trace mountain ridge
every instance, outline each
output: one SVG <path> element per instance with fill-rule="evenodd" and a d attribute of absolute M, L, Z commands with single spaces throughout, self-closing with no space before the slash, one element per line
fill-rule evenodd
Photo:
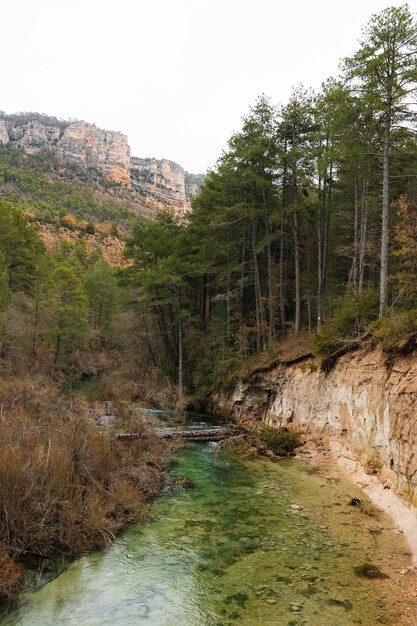
<path fill-rule="evenodd" d="M 191 199 L 198 191 L 204 177 L 202 174 L 188 174 L 181 165 L 167 159 L 158 159 L 132 156 L 127 136 L 119 131 L 111 131 L 100 128 L 93 124 L 80 120 L 63 120 L 44 114 L 30 112 L 24 113 L 8 114 L 0 112 L 0 144 L 7 145 L 21 149 L 27 154 L 34 154 L 48 150 L 64 162 L 75 164 L 85 172 L 101 174 L 105 180 L 124 190 L 122 194 L 145 205 L 154 211 L 164 208 L 170 208 L 181 215 L 191 210 Z"/>

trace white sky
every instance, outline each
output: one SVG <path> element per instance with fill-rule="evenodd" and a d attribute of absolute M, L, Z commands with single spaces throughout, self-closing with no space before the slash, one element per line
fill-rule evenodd
<path fill-rule="evenodd" d="M 294 85 L 300 83 L 317 89 L 326 78 L 337 73 L 339 59 L 354 52 L 363 27 L 371 15 L 390 5 L 405 4 L 400 0 L 211 0 L 0 0 L 0 109 L 10 113 L 20 111 L 35 111 L 63 118 L 82 119 L 109 130 L 119 130 L 128 135 L 133 155 L 172 159 L 192 172 L 203 172 L 216 161 L 232 132 L 240 128 L 240 119 L 263 91 L 277 103 L 286 103 Z M 417 0 L 409 2 L 412 12 L 417 13 Z"/>

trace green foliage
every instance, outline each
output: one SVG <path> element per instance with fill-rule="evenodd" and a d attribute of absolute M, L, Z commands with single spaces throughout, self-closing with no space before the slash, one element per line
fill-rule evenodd
<path fill-rule="evenodd" d="M 26 215 L 11 203 L 0 200 L 0 246 L 3 250 L 8 270 L 9 282 L 12 291 L 19 291 L 30 292 L 34 279 L 36 271 L 36 258 L 43 253 L 44 247 L 37 234 L 35 227 L 31 225 Z"/>
<path fill-rule="evenodd" d="M 302 434 L 296 430 L 283 427 L 281 428 L 276 428 L 264 425 L 262 425 L 259 432 L 260 439 L 263 441 L 267 448 L 280 455 L 286 455 L 292 452 L 303 444 Z"/>
<path fill-rule="evenodd" d="M 79 220 L 87 220 L 89 224 L 89 232 L 94 229 L 92 219 L 102 222 L 108 222 L 128 226 L 131 219 L 131 214 L 127 208 L 119 205 L 110 200 L 101 200 L 94 191 L 91 181 L 82 181 L 78 172 L 73 166 L 69 165 L 64 166 L 50 153 L 46 151 L 33 155 L 25 155 L 23 151 L 9 146 L 0 145 L 0 185 L 2 189 L 2 197 L 17 206 L 35 216 L 38 220 L 59 225 L 61 218 L 68 214 L 72 214 Z"/>
<path fill-rule="evenodd" d="M 299 366 L 301 370 L 306 371 L 311 373 L 316 371 L 317 369 L 317 364 L 312 361 L 303 361 Z"/>
<path fill-rule="evenodd" d="M 85 281 L 86 291 L 88 296 L 90 312 L 90 323 L 96 332 L 96 344 L 99 349 L 103 342 L 110 340 L 112 336 L 114 322 L 118 306 L 118 291 L 117 280 L 114 272 L 110 266 L 102 259 L 87 271 Z"/>
<path fill-rule="evenodd" d="M 333 334 L 343 337 L 358 335 L 362 334 L 367 328 L 370 323 L 378 317 L 379 301 L 378 293 L 374 290 L 369 289 L 365 290 L 356 297 L 353 293 L 348 293 L 342 301 L 340 305 L 334 312 L 328 324 L 329 327 Z"/>
<path fill-rule="evenodd" d="M 389 350 L 394 348 L 411 333 L 417 332 L 417 309 L 399 311 L 391 311 L 372 325 L 372 329 L 374 336 L 380 340 L 384 348 Z"/>
<path fill-rule="evenodd" d="M 81 349 L 85 353 L 100 351 L 103 346 L 112 347 L 114 338 L 114 323 L 118 311 L 119 291 L 115 272 L 104 260 L 100 251 L 89 254 L 84 239 L 79 239 L 73 244 L 64 240 L 56 252 L 47 252 L 42 244 L 35 227 L 24 213 L 11 203 L 0 200 L 0 352 L 5 345 L 10 353 L 31 355 L 32 360 L 44 354 L 46 345 L 50 346 L 50 356 L 56 368 L 66 367 L 74 354 Z M 11 309 L 14 315 L 7 315 Z"/>
<path fill-rule="evenodd" d="M 363 334 L 368 329 L 370 324 L 378 317 L 379 302 L 378 293 L 374 290 L 369 289 L 364 291 L 356 296 L 352 293 L 348 293 L 341 301 L 338 307 L 335 307 L 332 315 L 324 327 L 312 337 L 312 343 L 313 352 L 318 356 L 327 357 L 341 347 L 345 339 Z"/>
<path fill-rule="evenodd" d="M 0 271 L 0 290 L 7 301 L 7 280 L 12 293 L 24 293 L 26 300 L 20 308 L 35 330 L 26 332 L 43 342 L 46 326 L 61 364 L 79 347 L 97 350 L 112 343 L 114 330 L 130 324 L 124 347 L 137 367 L 159 371 L 181 387 L 183 375 L 190 388 L 205 396 L 220 390 L 228 391 L 253 367 L 270 364 L 279 350 L 279 340 L 288 333 L 314 332 L 313 351 L 324 357 L 367 330 L 378 316 L 381 248 L 381 191 L 383 187 L 385 209 L 402 196 L 390 228 L 397 241 L 392 248 L 391 271 L 397 280 L 390 282 L 389 314 L 372 327 L 385 346 L 391 346 L 416 329 L 415 316 L 415 182 L 417 175 L 416 118 L 408 103 L 417 80 L 417 27 L 406 4 L 372 17 L 358 52 L 346 61 L 342 77 L 328 79 L 318 95 L 299 85 L 284 106 L 277 108 L 262 94 L 243 118 L 241 129 L 233 134 L 215 167 L 205 177 L 199 195 L 192 200 L 193 212 L 182 218 L 163 210 L 152 220 L 135 218 L 125 254 L 133 263 L 115 274 L 96 251 L 91 255 L 82 239 L 74 245 L 64 241 L 52 255 L 43 250 L 35 229 L 22 212 L 30 212 L 31 219 L 93 233 L 99 221 L 108 221 L 115 236 L 129 224 L 129 211 L 106 199 L 100 182 L 100 198 L 87 174 L 83 178 L 75 166 L 64 166 L 52 154 L 24 155 L 23 151 L 0 145 L 0 247 L 4 252 L 4 269 Z M 388 151 L 390 158 L 388 177 L 380 156 Z M 186 174 L 186 184 L 202 183 L 202 179 Z M 384 242 L 389 234 L 385 220 Z M 300 367 L 314 369 L 308 361 Z M 390 58 L 395 66 L 390 75 Z M 49 271 L 41 260 L 48 259 Z"/>
<path fill-rule="evenodd" d="M 52 277 L 52 286 L 53 290 L 51 302 L 52 318 L 52 323 L 49 333 L 50 340 L 54 345 L 54 366 L 65 364 L 65 359 L 72 351 L 82 347 L 85 341 L 87 332 L 87 321 L 88 307 L 87 298 L 80 279 L 69 265 L 61 264 L 54 271 Z"/>
<path fill-rule="evenodd" d="M 85 227 L 85 232 L 89 234 L 95 234 L 96 230 L 95 226 L 90 220 Z"/>
<path fill-rule="evenodd" d="M 234 389 L 239 380 L 239 374 L 240 362 L 236 353 L 230 352 L 220 355 L 215 355 L 209 350 L 203 352 L 197 362 L 197 366 L 193 373 L 192 381 L 194 387 L 197 391 L 199 397 L 203 399 L 219 392 L 228 393 Z"/>
<path fill-rule="evenodd" d="M 340 346 L 340 341 L 335 340 L 331 333 L 330 329 L 325 326 L 323 329 L 315 333 L 312 337 L 312 349 L 313 353 L 317 356 L 324 357 L 328 356 L 337 350 Z"/>

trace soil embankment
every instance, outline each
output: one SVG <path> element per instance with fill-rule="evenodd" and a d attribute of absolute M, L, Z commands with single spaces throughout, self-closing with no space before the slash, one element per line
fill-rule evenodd
<path fill-rule="evenodd" d="M 388 359 L 382 349 L 368 344 L 342 355 L 326 373 L 312 358 L 291 364 L 274 363 L 272 367 L 256 371 L 239 384 L 229 396 L 218 395 L 213 400 L 213 408 L 217 411 L 232 413 L 238 421 L 257 420 L 273 426 L 287 426 L 300 428 L 323 441 L 331 451 L 333 457 L 365 491 L 373 501 L 391 515 L 400 529 L 406 534 L 413 556 L 413 563 L 417 560 L 417 475 L 417 354 Z"/>

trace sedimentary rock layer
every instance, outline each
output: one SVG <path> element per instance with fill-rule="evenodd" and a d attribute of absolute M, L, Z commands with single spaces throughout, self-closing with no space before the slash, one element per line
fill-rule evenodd
<path fill-rule="evenodd" d="M 107 131 L 82 121 L 77 121 L 69 123 L 60 121 L 53 118 L 33 118 L 26 116 L 10 116 L 0 121 L 0 143 L 12 145 L 21 148 L 30 154 L 46 150 L 50 150 L 65 161 L 72 162 L 87 168 L 94 168 L 102 172 L 108 179 L 127 185 L 131 185 L 130 174 L 130 150 L 126 136 L 119 132 Z"/>

